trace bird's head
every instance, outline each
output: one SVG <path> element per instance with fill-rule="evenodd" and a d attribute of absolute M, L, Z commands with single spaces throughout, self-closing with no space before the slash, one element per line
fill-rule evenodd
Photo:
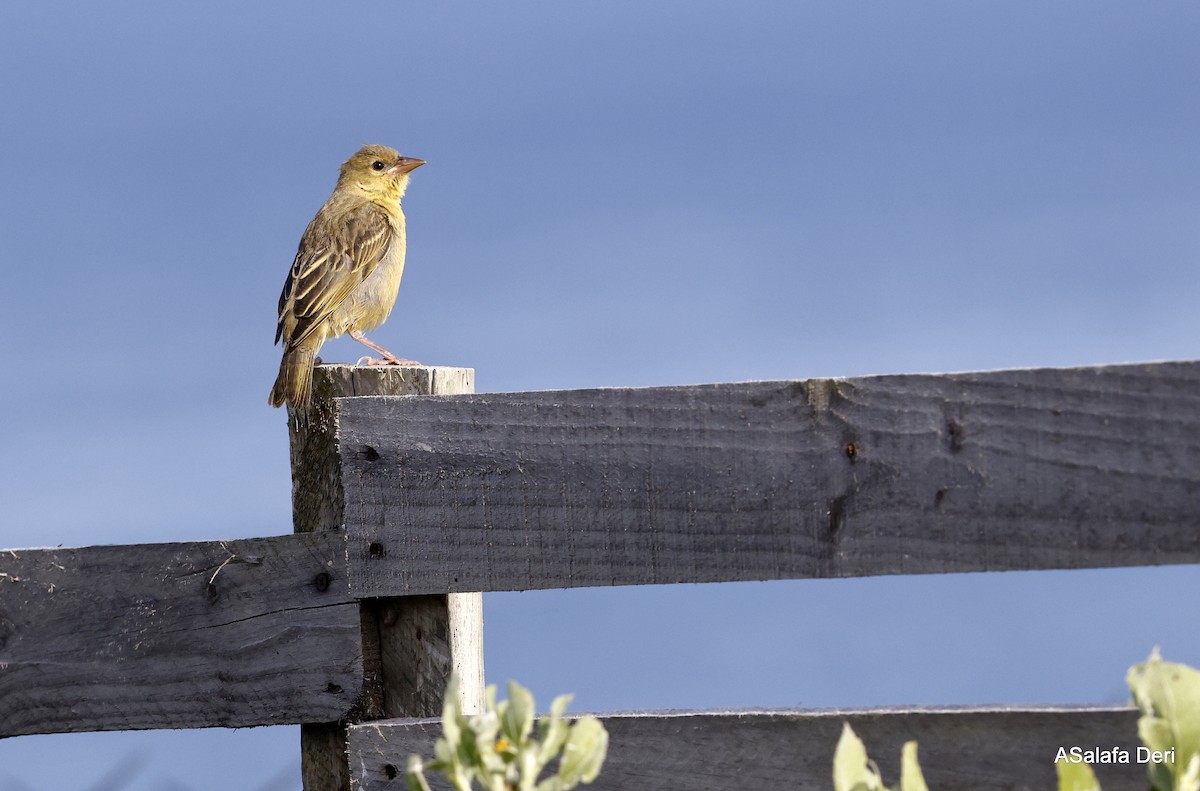
<path fill-rule="evenodd" d="M 399 201 L 407 187 L 411 171 L 424 164 L 424 160 L 403 156 L 396 150 L 386 146 L 370 145 L 363 147 L 342 164 L 338 187 L 355 187 L 373 198 Z"/>

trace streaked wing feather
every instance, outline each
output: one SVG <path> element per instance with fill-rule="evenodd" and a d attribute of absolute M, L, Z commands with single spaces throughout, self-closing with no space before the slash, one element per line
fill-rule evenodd
<path fill-rule="evenodd" d="M 333 223 L 320 212 L 305 232 L 280 298 L 280 319 L 276 340 L 282 335 L 287 314 L 295 320 L 294 328 L 285 342 L 291 347 L 299 344 L 349 297 L 355 287 L 373 272 L 383 257 L 393 234 L 386 212 L 375 204 L 365 203 L 345 214 L 341 214 Z"/>

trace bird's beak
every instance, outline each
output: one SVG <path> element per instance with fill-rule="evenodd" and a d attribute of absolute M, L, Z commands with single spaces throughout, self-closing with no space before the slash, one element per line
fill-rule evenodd
<path fill-rule="evenodd" d="M 397 175 L 408 173 L 420 166 L 427 163 L 423 160 L 415 158 L 402 156 L 398 158 L 390 169 L 391 172 Z"/>

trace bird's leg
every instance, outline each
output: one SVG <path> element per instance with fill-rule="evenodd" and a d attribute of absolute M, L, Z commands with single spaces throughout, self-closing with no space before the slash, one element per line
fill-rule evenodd
<path fill-rule="evenodd" d="M 419 362 L 398 357 L 389 351 L 371 341 L 361 331 L 353 330 L 348 332 L 350 337 L 374 350 L 382 356 L 381 358 L 365 357 L 359 359 L 356 364 L 363 364 L 365 360 L 366 365 L 387 365 L 420 366 Z"/>

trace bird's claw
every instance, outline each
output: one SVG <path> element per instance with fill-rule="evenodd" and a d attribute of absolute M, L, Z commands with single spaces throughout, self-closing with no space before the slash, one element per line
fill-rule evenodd
<path fill-rule="evenodd" d="M 367 356 L 363 356 L 357 361 L 355 365 L 380 366 L 386 365 L 409 366 L 421 366 L 422 364 L 417 361 L 393 357 L 378 358 Z"/>

